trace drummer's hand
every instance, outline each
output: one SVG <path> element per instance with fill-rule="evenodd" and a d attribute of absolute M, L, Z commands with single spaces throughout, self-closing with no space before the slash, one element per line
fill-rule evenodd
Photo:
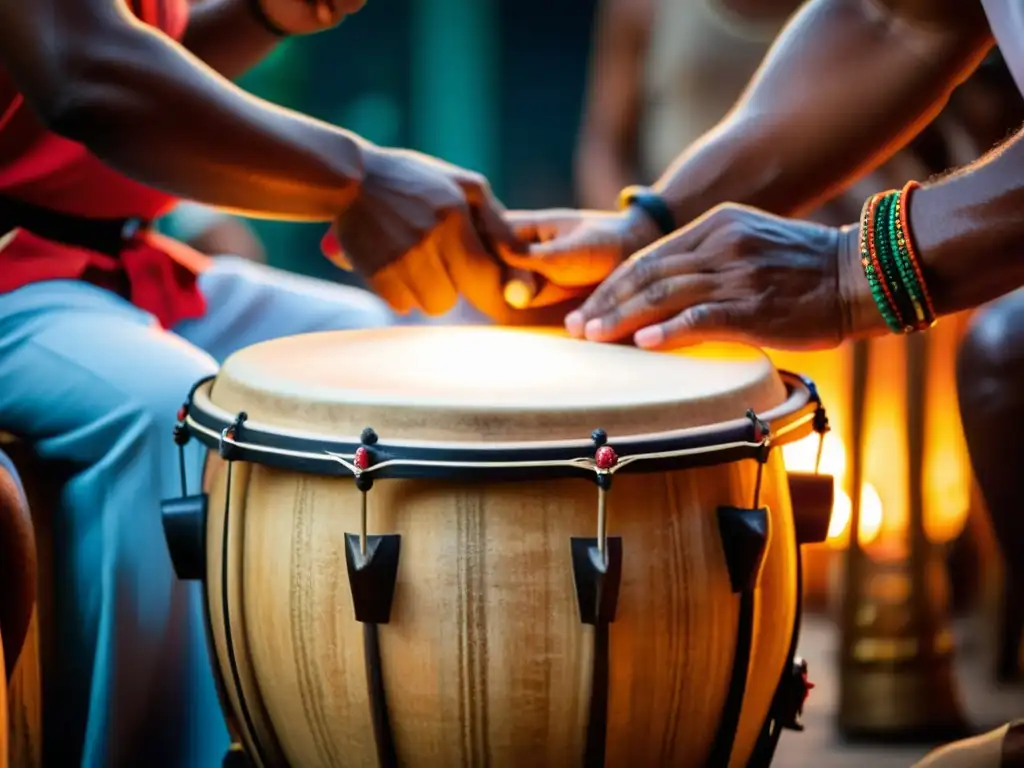
<path fill-rule="evenodd" d="M 367 0 L 256 0 L 261 6 L 266 16 L 280 29 L 293 35 L 312 34 L 335 26 L 347 15 L 355 13 L 361 9 Z"/>
<path fill-rule="evenodd" d="M 480 310 L 490 315 L 502 310 L 502 275 L 506 270 L 497 256 L 519 247 L 514 234 L 503 218 L 504 211 L 483 176 L 413 151 L 373 148 L 366 153 L 366 174 L 356 199 L 336 221 L 333 230 L 343 254 L 330 253 L 329 241 L 325 240 L 325 252 L 341 266 L 357 270 L 378 294 L 401 314 L 418 309 L 435 316 L 453 308 L 460 294 Z"/>
<path fill-rule="evenodd" d="M 685 228 L 627 259 L 565 322 L 569 333 L 597 341 L 614 341 L 630 336 L 639 347 L 664 349 L 710 340 L 733 340 L 781 348 L 819 348 L 833 346 L 842 341 L 846 326 L 845 307 L 840 295 L 840 253 L 845 273 L 859 266 L 855 228 L 841 230 L 802 221 L 785 219 L 744 206 L 719 206 Z"/>
<path fill-rule="evenodd" d="M 540 211 L 518 211 L 507 214 L 506 218 L 521 242 L 531 243 L 527 254 L 520 251 L 503 252 L 502 257 L 511 266 L 536 272 L 548 281 L 564 288 L 577 288 L 596 285 L 610 275 L 629 255 L 657 239 L 659 231 L 647 215 L 640 211 L 612 212 L 565 209 L 553 209 Z"/>

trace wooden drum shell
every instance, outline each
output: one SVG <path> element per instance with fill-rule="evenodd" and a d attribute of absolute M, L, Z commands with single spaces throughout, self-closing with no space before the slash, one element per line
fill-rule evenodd
<path fill-rule="evenodd" d="M 568 479 L 493 484 L 396 479 L 378 481 L 369 493 L 369 533 L 400 533 L 401 551 L 391 622 L 379 628 L 382 667 L 390 720 L 400 764 L 414 766 L 566 766 L 579 764 L 583 753 L 590 695 L 594 628 L 580 622 L 570 554 L 570 538 L 595 536 L 597 491 L 592 480 Z M 233 714 L 250 757 L 270 766 L 377 766 L 361 623 L 356 622 L 345 562 L 345 533 L 359 532 L 360 495 L 352 479 L 297 473 L 237 461 L 233 466 L 228 542 L 223 546 L 226 474 L 222 465 L 208 475 L 207 580 L 212 638 Z M 607 766 L 703 765 L 712 744 L 730 682 L 739 615 L 739 597 L 731 591 L 716 511 L 720 505 L 750 506 L 758 464 L 748 461 L 662 473 L 617 475 L 609 495 L 609 535 L 622 537 L 623 568 L 615 621 L 611 624 Z M 787 661 L 797 607 L 797 552 L 789 493 L 781 453 L 775 450 L 765 464 L 760 503 L 770 508 L 770 540 L 757 591 L 750 670 L 731 766 L 746 765 Z M 230 637 L 236 675 L 229 658 L 221 577 L 223 552 L 228 555 Z M 240 706 L 238 684 L 244 692 L 245 714 Z"/>

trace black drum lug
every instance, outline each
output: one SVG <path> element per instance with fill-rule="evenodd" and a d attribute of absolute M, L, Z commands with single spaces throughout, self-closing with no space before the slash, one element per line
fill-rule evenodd
<path fill-rule="evenodd" d="M 718 520 L 723 549 L 733 592 L 737 594 L 754 588 L 759 577 L 770 535 L 769 514 L 767 507 L 752 509 L 721 505 L 718 509 Z"/>
<path fill-rule="evenodd" d="M 395 534 L 366 536 L 365 552 L 362 550 L 359 534 L 346 534 L 346 561 L 356 620 L 368 624 L 388 624 L 390 617 L 397 578 L 400 551 L 401 535 Z"/>
<path fill-rule="evenodd" d="M 205 557 L 205 533 L 208 504 L 208 494 L 202 493 L 161 501 L 162 523 L 172 562 L 177 578 L 184 580 L 202 580 L 205 575 L 206 566 Z"/>

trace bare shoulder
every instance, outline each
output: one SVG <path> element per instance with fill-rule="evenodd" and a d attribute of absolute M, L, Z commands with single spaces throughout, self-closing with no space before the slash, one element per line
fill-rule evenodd
<path fill-rule="evenodd" d="M 131 17 L 128 8 L 124 0 L 35 0 L 31 2 L 22 2 L 18 0 L 0 0 L 0 20 L 21 26 L 31 26 L 44 20 L 51 25 L 61 26 L 82 23 L 88 25 L 109 23 Z M 0 31 L 7 31 L 1 27 Z"/>
<path fill-rule="evenodd" d="M 131 30 L 133 26 L 126 3 L 120 0 L 0 0 L 0 65 L 13 80 L 18 89 L 49 123 L 53 110 L 60 110 L 67 96 L 74 91 L 74 79 L 81 76 L 82 63 L 98 52 L 109 49 L 119 30 Z"/>

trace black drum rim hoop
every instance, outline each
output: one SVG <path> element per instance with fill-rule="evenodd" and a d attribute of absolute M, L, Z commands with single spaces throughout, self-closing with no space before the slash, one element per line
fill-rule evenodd
<path fill-rule="evenodd" d="M 404 441 L 376 433 L 368 444 L 363 436 L 337 436 L 300 432 L 261 423 L 213 405 L 209 395 L 216 377 L 208 377 L 196 383 L 185 407 L 185 427 L 193 437 L 214 451 L 229 450 L 233 461 L 243 461 L 303 473 L 372 479 L 417 479 L 507 481 L 570 477 L 594 477 L 596 467 L 593 435 L 581 435 L 580 440 L 503 443 L 460 443 L 436 441 Z M 746 459 L 763 459 L 766 450 L 800 440 L 813 432 L 815 415 L 822 407 L 815 384 L 809 378 L 785 371 L 778 371 L 788 393 L 783 403 L 759 414 L 749 410 L 735 419 L 710 426 L 642 435 L 604 436 L 599 423 L 593 428 L 602 434 L 602 445 L 614 446 L 616 461 L 611 472 L 646 473 L 725 464 Z M 372 451 L 372 464 L 362 464 L 356 454 Z"/>

